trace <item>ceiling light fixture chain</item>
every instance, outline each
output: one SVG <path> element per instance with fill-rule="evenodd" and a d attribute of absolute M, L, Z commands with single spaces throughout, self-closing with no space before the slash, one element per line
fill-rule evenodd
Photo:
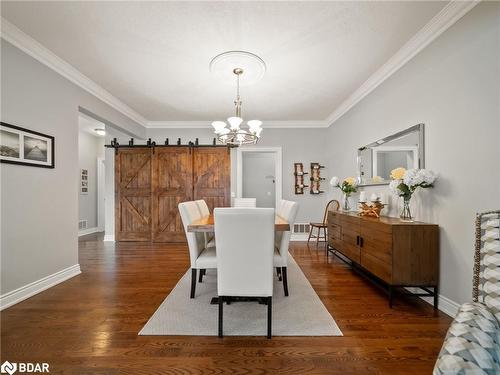
<path fill-rule="evenodd" d="M 234 102 L 236 109 L 236 117 L 240 117 L 241 119 L 241 110 L 242 102 L 240 98 L 240 75 L 243 74 L 243 69 L 239 68 L 235 68 L 234 70 L 233 68 L 233 72 L 237 77 L 237 93 L 236 98 Z"/>

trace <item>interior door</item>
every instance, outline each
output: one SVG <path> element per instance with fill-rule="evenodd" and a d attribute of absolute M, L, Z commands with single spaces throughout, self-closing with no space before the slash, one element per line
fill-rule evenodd
<path fill-rule="evenodd" d="M 192 162 L 192 149 L 188 147 L 169 147 L 165 148 L 155 148 L 152 161 L 152 240 L 156 242 L 185 242 L 185 236 L 184 231 L 177 205 L 181 202 L 191 200 L 193 187 L 192 182 L 193 167 Z"/>
<path fill-rule="evenodd" d="M 204 199 L 211 211 L 216 207 L 226 207 L 230 206 L 230 152 L 229 148 L 223 147 L 202 147 L 194 149 L 193 166 L 193 187 L 195 200 Z"/>
<path fill-rule="evenodd" d="M 151 237 L 151 149 L 147 148 L 130 149 L 119 149 L 115 157 L 115 235 L 117 241 L 150 241 Z"/>

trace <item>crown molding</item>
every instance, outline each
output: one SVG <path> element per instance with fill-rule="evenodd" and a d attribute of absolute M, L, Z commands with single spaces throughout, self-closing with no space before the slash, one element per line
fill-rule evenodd
<path fill-rule="evenodd" d="M 466 1 L 452 0 L 435 16 L 405 44 L 383 65 L 373 74 L 355 91 L 343 102 L 339 105 L 331 115 L 325 120 L 329 126 L 333 124 L 358 103 L 408 62 L 433 41 L 454 24 L 478 4 L 481 0 Z"/>
<path fill-rule="evenodd" d="M 162 129 L 175 129 L 198 128 L 208 128 L 212 129 L 210 123 L 211 125 L 212 120 L 208 120 L 204 121 L 148 121 L 145 126 L 146 128 L 151 129 L 159 128 Z M 330 125 L 328 122 L 321 120 L 304 120 L 282 121 L 267 121 L 263 120 L 263 126 L 265 129 L 274 128 L 326 128 Z"/>
<path fill-rule="evenodd" d="M 0 36 L 5 40 L 56 72 L 110 106 L 132 120 L 144 126 L 148 120 L 124 103 L 65 61 L 11 23 L 2 17 L 1 20 L 1 31 Z"/>

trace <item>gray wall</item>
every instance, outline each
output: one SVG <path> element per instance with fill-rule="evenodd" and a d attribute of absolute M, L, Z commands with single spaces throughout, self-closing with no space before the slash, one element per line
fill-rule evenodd
<path fill-rule="evenodd" d="M 1 295 L 79 263 L 77 241 L 79 164 L 78 159 L 78 107 L 81 106 L 124 128 L 133 133 L 144 135 L 143 128 L 18 49 L 3 40 L 1 44 L 1 93 L 2 121 L 55 136 L 55 169 L 48 169 L 4 164 L 0 164 L 1 183 Z"/>
<path fill-rule="evenodd" d="M 341 176 L 354 175 L 356 171 L 356 148 L 421 122 L 425 123 L 425 163 L 427 168 L 439 172 L 440 176 L 435 188 L 422 191 L 414 198 L 414 210 L 418 220 L 440 224 L 441 257 L 440 262 L 441 294 L 457 302 L 464 302 L 471 299 L 472 273 L 474 250 L 474 221 L 476 212 L 500 208 L 500 92 L 500 3 L 489 2 L 480 4 L 328 129 L 330 173 Z M 389 214 L 398 215 L 398 208 L 394 201 Z M 367 191 L 388 191 L 387 187 L 371 187 Z M 339 192 L 331 195 L 339 198 Z"/>
<path fill-rule="evenodd" d="M 84 131 L 80 131 L 79 134 L 78 144 L 79 154 L 79 169 L 88 169 L 88 194 L 79 194 L 79 220 L 87 220 L 88 228 L 96 228 L 98 224 L 97 215 L 98 217 L 97 206 L 97 158 L 104 158 L 104 137 L 96 137 Z"/>
<path fill-rule="evenodd" d="M 246 147 L 282 147 L 282 154 L 283 186 L 282 195 L 283 199 L 296 201 L 300 204 L 296 222 L 321 221 L 323 217 L 327 194 L 317 195 L 310 195 L 307 190 L 304 195 L 294 195 L 293 162 L 303 162 L 308 170 L 310 162 L 319 162 L 323 165 L 327 164 L 327 148 L 326 129 L 266 129 L 264 121 L 264 130 L 257 146 L 242 146 Z M 167 137 L 172 141 L 176 141 L 179 136 L 183 144 L 198 137 L 201 144 L 211 143 L 214 135 L 211 129 L 147 129 L 147 136 L 158 142 Z M 231 191 L 237 193 L 236 178 L 236 153 L 233 149 L 232 156 Z M 329 186 L 326 182 L 323 186 L 325 191 L 328 191 Z"/>

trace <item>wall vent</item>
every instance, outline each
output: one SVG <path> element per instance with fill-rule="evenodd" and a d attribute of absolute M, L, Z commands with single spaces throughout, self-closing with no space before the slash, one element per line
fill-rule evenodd
<path fill-rule="evenodd" d="M 86 221 L 88 220 L 80 220 L 78 224 L 78 229 L 79 231 L 87 229 L 88 222 Z"/>
<path fill-rule="evenodd" d="M 310 224 L 308 223 L 295 223 L 293 227 L 293 233 L 309 233 L 310 229 Z"/>

